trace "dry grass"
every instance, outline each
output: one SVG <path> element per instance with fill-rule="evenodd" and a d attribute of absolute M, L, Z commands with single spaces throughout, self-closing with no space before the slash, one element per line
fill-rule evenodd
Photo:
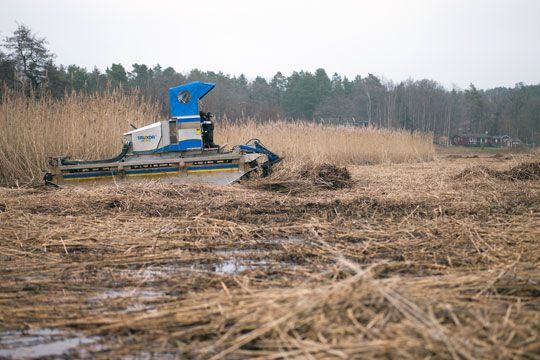
<path fill-rule="evenodd" d="M 427 163 L 432 146 L 427 137 L 403 133 L 391 144 L 405 142 L 417 157 L 399 158 L 358 155 L 353 133 L 365 143 L 385 132 L 373 129 L 328 128 L 314 125 L 277 123 L 261 125 L 250 121 L 241 128 L 261 138 L 274 151 L 299 160 L 279 166 L 271 177 L 228 186 L 181 185 L 152 182 L 90 189 L 54 189 L 45 186 L 0 189 L 0 356 L 25 357 L 30 346 L 19 346 L 29 342 L 42 346 L 50 340 L 36 337 L 34 330 L 57 331 L 57 339 L 84 339 L 70 352 L 51 356 L 73 358 L 189 358 L 216 359 L 263 358 L 268 359 L 429 358 L 456 359 L 540 359 L 540 190 L 538 153 L 508 153 L 486 156 L 481 151 L 439 156 Z M 70 142 L 80 129 L 71 123 L 84 111 L 87 100 L 71 96 L 58 103 L 3 99 L 0 121 L 15 127 L 7 133 L 20 137 L 20 145 L 3 134 L 0 151 L 3 181 L 32 166 L 48 148 L 36 134 L 21 129 L 32 124 L 26 117 L 35 115 L 42 129 L 52 137 L 51 114 L 65 114 L 66 144 L 58 140 L 59 151 L 87 151 Z M 239 125 L 228 124 L 223 130 L 218 124 L 216 132 L 224 134 L 218 142 L 238 143 Z M 346 168 L 335 158 L 343 148 L 330 134 L 349 140 Z M 21 159 L 20 168 L 3 169 L 6 160 Z M 134 101 L 133 107 L 141 106 L 140 121 L 154 110 Z M 115 108 L 113 98 L 127 95 L 109 94 L 109 109 Z M 10 111 L 27 108 L 25 118 Z M 285 132 L 293 133 L 293 143 L 284 139 Z M 318 137 L 322 146 L 314 147 L 310 140 Z M 3 339 L 18 337 L 20 345 Z M 72 113 L 62 107 L 72 101 Z M 374 161 L 379 165 L 349 165 Z M 119 124 L 115 138 L 124 130 Z M 90 151 L 76 156 L 94 156 Z M 22 121 L 19 128 L 12 117 Z"/>
<path fill-rule="evenodd" d="M 6 88 L 2 92 L 0 107 L 0 176 L 0 185 L 7 186 L 41 181 L 47 165 L 47 156 L 69 155 L 75 158 L 85 159 L 106 158 L 118 153 L 122 145 L 122 133 L 130 130 L 130 122 L 138 127 L 157 121 L 157 108 L 141 99 L 135 94 L 129 95 L 120 90 L 112 90 L 106 94 L 85 96 L 72 93 L 57 101 L 47 97 L 38 98 L 28 98 L 23 94 L 13 92 Z"/>
<path fill-rule="evenodd" d="M 279 121 L 268 123 L 258 123 L 252 120 L 242 121 L 244 122 L 216 124 L 216 139 L 219 143 L 240 144 L 251 138 L 260 138 L 268 148 L 286 158 L 312 162 L 318 164 L 326 162 L 342 166 L 350 164 L 382 164 L 429 161 L 433 160 L 434 154 L 433 138 L 432 134 L 409 133 L 403 130 L 396 130 L 380 129 L 371 127 L 365 128 L 346 126 L 335 126 L 302 122 L 291 122 Z"/>
<path fill-rule="evenodd" d="M 322 163 L 304 162 L 300 160 L 289 160 L 273 166 L 270 176 L 264 177 L 251 176 L 242 183 L 246 186 L 252 189 L 266 190 L 292 194 L 310 193 L 315 191 L 324 190 L 334 190 L 348 188 L 352 187 L 355 182 L 351 177 L 349 170 L 345 167 L 339 167 L 332 164 Z"/>
<path fill-rule="evenodd" d="M 221 359 L 256 358 L 274 359 L 347 358 L 540 359 L 540 181 L 494 177 L 488 172 L 463 174 L 464 170 L 481 166 L 500 172 L 518 168 L 521 163 L 538 163 L 538 156 L 522 154 L 513 158 L 443 158 L 429 163 L 358 166 L 349 166 L 353 183 L 337 191 L 320 186 L 321 170 L 305 174 L 299 166 L 297 182 L 290 176 L 289 190 L 300 187 L 301 191 L 247 188 L 245 183 L 232 186 L 175 185 L 152 183 L 94 189 L 0 188 L 0 223 L 2 227 L 0 253 L 0 339 L 9 329 L 23 336 L 34 329 L 55 329 L 71 336 L 92 339 L 87 345 L 81 345 L 67 357 L 110 358 L 188 358 Z M 0 355 L 7 346 L 0 340 Z"/>
<path fill-rule="evenodd" d="M 35 99 L 4 89 L 0 106 L 0 187 L 40 182 L 47 166 L 46 161 L 48 156 L 68 155 L 76 159 L 103 159 L 116 155 L 122 147 L 122 133 L 131 130 L 130 123 L 138 127 L 158 121 L 157 108 L 135 94 L 127 94 L 117 89 L 102 95 L 86 96 L 71 94 L 57 101 L 44 97 Z M 431 135 L 412 134 L 405 132 L 371 128 L 363 129 L 340 126 L 335 127 L 303 123 L 289 123 L 282 121 L 260 124 L 252 120 L 236 123 L 216 120 L 216 136 L 217 143 L 241 144 L 253 136 L 259 138 L 274 152 L 291 160 L 309 161 L 318 164 L 326 162 L 342 166 L 348 164 L 367 164 L 411 162 L 432 160 L 434 153 Z"/>

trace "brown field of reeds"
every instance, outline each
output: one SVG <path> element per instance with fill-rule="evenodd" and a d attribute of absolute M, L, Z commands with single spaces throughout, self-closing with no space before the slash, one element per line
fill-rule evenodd
<path fill-rule="evenodd" d="M 47 167 L 47 156 L 69 156 L 73 159 L 99 159 L 110 158 L 120 152 L 122 145 L 122 133 L 132 130 L 130 123 L 139 128 L 159 120 L 157 107 L 135 94 L 127 94 L 120 90 L 112 90 L 106 94 L 85 96 L 73 93 L 59 100 L 53 100 L 47 97 L 28 98 L 22 94 L 4 88 L 0 106 L 0 186 L 10 186 L 40 182 Z M 231 146 L 242 144 L 251 138 L 258 138 L 273 151 L 289 160 L 299 160 L 317 163 L 328 162 L 339 165 L 352 164 L 371 164 L 428 161 L 433 159 L 432 135 L 382 129 L 321 125 L 299 122 L 276 121 L 261 124 L 251 119 L 235 122 L 216 119 L 215 140 L 220 144 L 227 143 Z"/>
<path fill-rule="evenodd" d="M 252 120 L 234 123 L 226 122 L 222 125 L 217 121 L 216 130 L 216 139 L 217 143 L 241 144 L 252 138 L 259 138 L 269 148 L 287 159 L 292 159 L 314 163 L 330 163 L 338 165 L 359 164 L 383 164 L 426 161 L 432 160 L 434 156 L 433 138 L 431 134 L 412 133 L 402 130 L 396 130 L 380 129 L 371 127 L 363 128 L 342 125 L 336 126 L 303 122 L 294 122 L 278 121 L 266 123 L 258 123 Z"/>
<path fill-rule="evenodd" d="M 406 359 L 540 359 L 540 154 L 536 152 L 437 150 L 437 154 L 401 162 L 356 160 L 332 163 L 341 149 L 321 149 L 321 157 L 302 152 L 300 145 L 280 148 L 290 162 L 280 162 L 269 178 L 254 178 L 230 186 L 186 185 L 150 182 L 90 188 L 58 189 L 30 183 L 20 187 L 0 187 L 0 358 L 60 358 L 301 359 L 401 358 Z M 300 138 L 300 131 L 324 139 L 323 131 L 337 136 L 348 129 L 277 123 Z M 290 143 L 248 132 L 268 125 L 247 124 L 246 137 L 257 136 L 271 148 Z M 234 142 L 243 130 L 223 131 L 219 142 Z M 332 147 L 339 143 L 329 139 L 325 146 Z"/>
<path fill-rule="evenodd" d="M 54 100 L 49 97 L 27 97 L 23 94 L 12 91 L 6 88 L 2 92 L 0 107 L 0 186 L 7 186 L 40 182 L 46 168 L 48 156 L 68 155 L 75 159 L 96 159 L 109 158 L 120 151 L 122 144 L 122 133 L 131 130 L 130 123 L 138 127 L 157 121 L 157 107 L 139 98 L 137 94 L 129 95 L 120 90 L 114 90 L 102 95 L 83 95 L 72 93 L 59 100 Z"/>

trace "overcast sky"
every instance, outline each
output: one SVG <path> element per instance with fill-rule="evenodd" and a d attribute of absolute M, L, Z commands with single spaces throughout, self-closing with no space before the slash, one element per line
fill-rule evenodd
<path fill-rule="evenodd" d="M 91 70 L 96 66 L 103 71 L 113 63 L 121 63 L 129 72 L 133 63 L 168 66 L 183 74 L 194 68 L 236 75 L 243 74 L 250 79 L 259 75 L 269 79 L 279 70 L 286 76 L 297 70 L 313 71 L 323 67 L 330 77 L 335 71 L 352 79 L 357 75 L 365 76 L 369 73 L 397 82 L 410 78 L 417 80 L 426 78 L 438 81 L 447 88 L 466 88 L 472 83 L 483 89 L 499 86 L 513 87 L 517 83 L 540 84 L 540 0 L 373 0 L 369 1 L 319 0 L 205 0 L 176 1 L 100 0 L 85 1 L 69 0 L 0 0 L 0 37 L 10 35 L 17 23 L 24 24 L 49 42 L 48 48 L 57 55 L 56 64 L 75 64 Z"/>

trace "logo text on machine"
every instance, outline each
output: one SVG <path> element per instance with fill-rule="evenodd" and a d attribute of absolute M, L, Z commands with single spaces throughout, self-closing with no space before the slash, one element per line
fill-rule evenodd
<path fill-rule="evenodd" d="M 143 142 L 146 143 L 150 141 L 155 139 L 156 135 L 150 135 L 144 134 L 146 135 L 138 136 L 138 140 Z"/>

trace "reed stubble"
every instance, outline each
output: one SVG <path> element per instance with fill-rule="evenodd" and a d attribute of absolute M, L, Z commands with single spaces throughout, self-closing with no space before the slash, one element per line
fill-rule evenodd
<path fill-rule="evenodd" d="M 151 356 L 155 357 L 234 358 L 537 358 L 540 351 L 539 250 L 540 183 L 535 179 L 513 180 L 481 172 L 461 176 L 464 170 L 484 166 L 496 171 L 508 171 L 524 163 L 536 163 L 538 155 L 521 155 L 508 161 L 500 158 L 442 159 L 427 163 L 387 165 L 348 166 L 353 183 L 335 190 L 321 185 L 319 176 L 289 175 L 288 189 L 240 184 L 231 187 L 151 183 L 94 189 L 0 188 L 0 219 L 3 231 L 0 252 L 0 331 L 24 328 L 50 328 L 74 331 L 99 338 L 99 344 L 87 345 L 95 358 Z M 223 265 L 238 264 L 234 270 L 225 272 Z M 283 181 L 279 176 L 261 181 Z"/>

